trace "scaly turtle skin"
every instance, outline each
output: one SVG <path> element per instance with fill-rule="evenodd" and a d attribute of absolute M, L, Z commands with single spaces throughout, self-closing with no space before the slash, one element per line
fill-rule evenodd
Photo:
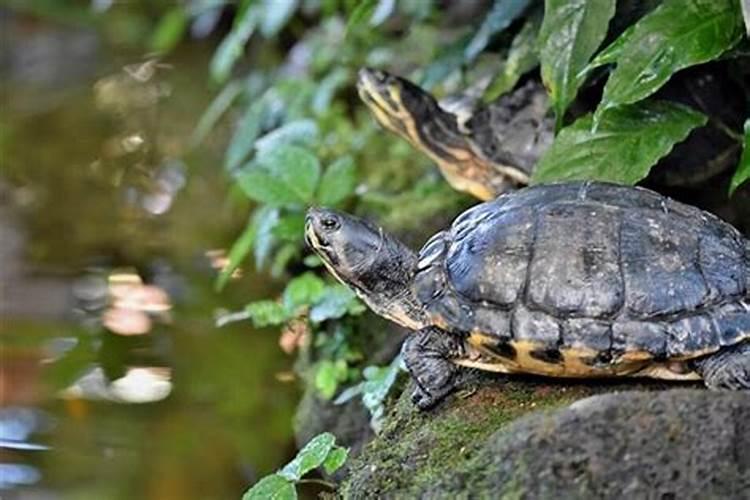
<path fill-rule="evenodd" d="M 482 200 L 489 200 L 504 192 L 527 184 L 533 168 L 541 155 L 553 141 L 554 123 L 548 113 L 547 95 L 541 83 L 529 80 L 525 85 L 467 116 L 460 116 L 441 107 L 432 95 L 405 79 L 372 69 L 361 69 L 357 85 L 359 94 L 381 125 L 401 136 L 436 162 L 444 176 L 455 189 L 467 192 Z"/>
<path fill-rule="evenodd" d="M 676 380 L 703 380 L 709 388 L 750 389 L 750 242 L 727 224 L 712 215 L 644 189 L 595 182 L 573 182 L 525 188 L 471 208 L 458 217 L 448 230 L 438 233 L 427 242 L 418 255 L 371 223 L 326 209 L 310 209 L 305 230 L 308 243 L 338 279 L 352 288 L 375 312 L 415 331 L 403 345 L 404 360 L 418 387 L 412 398 L 421 409 L 431 407 L 454 388 L 464 366 L 504 373 L 529 373 L 559 377 L 640 376 Z"/>

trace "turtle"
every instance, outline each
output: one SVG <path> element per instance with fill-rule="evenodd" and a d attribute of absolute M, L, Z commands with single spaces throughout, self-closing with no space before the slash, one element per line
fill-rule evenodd
<path fill-rule="evenodd" d="M 417 253 L 370 221 L 326 208 L 310 208 L 306 214 L 305 239 L 333 276 L 349 287 L 376 313 L 411 330 L 402 347 L 403 360 L 416 385 L 411 399 L 421 409 L 431 408 L 459 385 L 471 368 L 509 374 L 523 373 L 541 376 L 580 378 L 630 376 L 682 381 L 701 380 L 711 389 L 750 390 L 750 242 L 729 224 L 711 214 L 643 188 L 591 181 L 571 181 L 526 187 L 475 206 L 460 214 L 449 228 L 432 236 Z"/>
<path fill-rule="evenodd" d="M 459 100 L 453 105 L 438 101 L 428 92 L 408 80 L 381 70 L 364 68 L 359 71 L 357 85 L 359 96 L 382 126 L 401 136 L 436 162 L 447 181 L 457 190 L 467 192 L 482 200 L 489 200 L 504 192 L 527 185 L 537 163 L 554 140 L 554 123 L 545 89 L 538 77 L 533 75 L 514 90 L 485 105 L 472 107 L 470 98 Z M 742 87 L 732 81 L 724 64 L 715 63 L 690 69 L 675 77 L 655 95 L 659 98 L 680 103 L 701 111 L 712 119 L 707 124 L 697 128 L 654 167 L 645 184 L 650 187 L 667 189 L 699 186 L 737 164 L 741 145 L 738 139 L 747 111 Z M 568 112 L 573 118 L 595 108 L 599 98 L 598 93 L 593 96 L 580 96 Z"/>
<path fill-rule="evenodd" d="M 435 161 L 447 181 L 457 190 L 467 192 L 481 200 L 490 200 L 502 193 L 528 184 L 533 169 L 542 153 L 548 149 L 554 137 L 554 121 L 550 114 L 547 94 L 540 81 L 530 79 L 516 89 L 486 106 L 473 110 L 464 103 L 448 108 L 440 105 L 432 95 L 408 80 L 377 69 L 364 68 L 359 71 L 357 84 L 358 94 L 381 125 L 404 138 Z"/>

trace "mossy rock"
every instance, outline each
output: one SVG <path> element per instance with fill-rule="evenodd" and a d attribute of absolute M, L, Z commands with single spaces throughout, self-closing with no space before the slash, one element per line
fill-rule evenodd
<path fill-rule="evenodd" d="M 634 390 L 648 395 L 655 390 L 679 387 L 665 383 L 604 382 L 578 383 L 562 380 L 511 378 L 479 374 L 474 387 L 455 394 L 432 411 L 422 412 L 414 407 L 409 398 L 412 387 L 407 387 L 389 416 L 383 430 L 349 465 L 349 475 L 342 485 L 341 493 L 344 498 L 417 498 L 498 497 L 503 490 L 511 498 L 519 491 L 523 494 L 524 483 L 502 490 L 503 482 L 486 479 L 503 471 L 509 472 L 505 480 L 513 484 L 516 479 L 533 482 L 536 475 L 534 462 L 494 462 L 491 457 L 500 456 L 497 445 L 507 435 L 513 435 L 524 415 L 530 413 L 542 431 L 549 422 L 536 415 L 555 415 L 555 410 L 592 395 L 616 392 L 611 396 L 615 401 Z M 711 394 L 702 389 L 695 392 Z M 529 494 L 527 498 L 540 498 Z"/>

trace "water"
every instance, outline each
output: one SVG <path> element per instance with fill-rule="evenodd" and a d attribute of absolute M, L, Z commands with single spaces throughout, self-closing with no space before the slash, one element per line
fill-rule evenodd
<path fill-rule="evenodd" d="M 220 308 L 237 309 L 247 302 L 274 293 L 277 285 L 248 269 L 221 294 L 212 289 L 217 267 L 222 264 L 222 253 L 242 228 L 250 207 L 232 195 L 219 161 L 225 135 L 220 132 L 199 148 L 190 148 L 189 137 L 195 123 L 214 93 L 207 83 L 209 44 L 189 45 L 160 63 L 123 50 L 105 47 L 94 33 L 16 18 L 4 14 L 2 27 L 11 33 L 13 42 L 2 47 L 3 98 L 0 116 L 0 278 L 2 282 L 0 452 L 0 495 L 4 498 L 128 498 L 181 499 L 237 498 L 253 481 L 284 463 L 293 452 L 292 417 L 298 386 L 289 380 L 292 360 L 279 349 L 277 335 L 271 331 L 255 331 L 243 323 L 216 329 L 213 317 Z"/>

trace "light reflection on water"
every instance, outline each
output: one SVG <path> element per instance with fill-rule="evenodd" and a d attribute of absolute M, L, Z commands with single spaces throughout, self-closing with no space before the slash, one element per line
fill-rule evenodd
<path fill-rule="evenodd" d="M 211 96 L 205 81 L 210 48 L 194 48 L 167 61 L 141 60 L 125 53 L 102 58 L 121 61 L 120 67 L 91 66 L 63 88 L 10 72 L 0 121 L 2 169 L 0 176 L 0 251 L 2 369 L 0 373 L 0 487 L 12 498 L 237 498 L 252 481 L 280 465 L 292 451 L 291 417 L 296 397 L 295 385 L 277 373 L 288 373 L 292 361 L 278 348 L 276 337 L 241 324 L 217 329 L 213 323 L 215 309 L 238 309 L 246 302 L 271 292 L 264 277 L 246 275 L 221 296 L 212 289 L 218 261 L 246 219 L 247 207 L 227 204 L 228 188 L 214 151 L 185 149 L 192 128 Z M 2 50 L 22 50 L 15 45 Z"/>

